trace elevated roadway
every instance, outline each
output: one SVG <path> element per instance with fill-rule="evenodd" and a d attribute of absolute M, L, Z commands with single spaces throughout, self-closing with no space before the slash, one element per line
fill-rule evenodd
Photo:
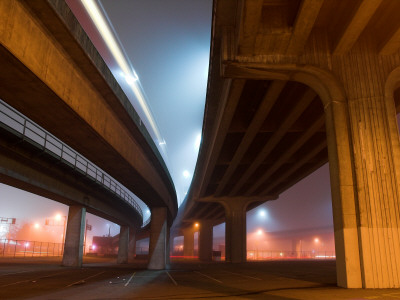
<path fill-rule="evenodd" d="M 154 239 L 167 239 L 167 229 L 177 213 L 177 200 L 173 183 L 165 164 L 153 141 L 134 109 L 117 83 L 108 68 L 67 6 L 63 1 L 7 1 L 0 1 L 0 98 L 84 156 L 129 189 L 148 205 L 157 222 L 152 222 Z M 156 268 L 165 266 L 166 258 L 164 246 L 156 257 L 164 256 Z M 155 243 L 151 249 L 157 252 L 158 247 Z"/>
<path fill-rule="evenodd" d="M 396 115 L 400 110 L 399 90 L 400 80 L 400 21 L 395 12 L 400 10 L 400 1 L 347 1 L 319 0 L 285 1 L 263 0 L 246 1 L 214 0 L 209 78 L 201 148 L 191 189 L 173 227 L 175 231 L 186 231 L 185 238 L 192 244 L 195 221 L 199 223 L 199 259 L 211 260 L 212 226 L 226 221 L 226 259 L 231 262 L 242 262 L 246 260 L 246 211 L 266 201 L 277 199 L 281 193 L 327 162 L 330 166 L 337 265 L 338 285 L 345 287 L 379 288 L 400 286 L 400 233 L 398 225 L 400 221 L 400 146 Z"/>

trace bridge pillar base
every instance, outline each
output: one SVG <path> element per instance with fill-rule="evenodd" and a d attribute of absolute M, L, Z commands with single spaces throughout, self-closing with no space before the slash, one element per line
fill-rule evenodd
<path fill-rule="evenodd" d="M 130 228 L 129 231 L 129 237 L 128 254 L 128 260 L 129 262 L 133 261 L 136 255 L 136 231 L 134 228 Z"/>
<path fill-rule="evenodd" d="M 151 215 L 152 217 L 150 227 L 149 257 L 148 269 L 154 270 L 158 270 L 165 269 L 167 262 L 167 208 L 163 207 L 156 207 L 152 208 Z"/>
<path fill-rule="evenodd" d="M 194 233 L 192 228 L 190 228 L 184 231 L 184 249 L 183 247 L 184 252 L 184 256 L 189 256 L 189 257 L 194 255 Z"/>
<path fill-rule="evenodd" d="M 119 244 L 117 262 L 119 264 L 124 264 L 128 263 L 129 243 L 129 227 L 127 226 L 121 226 L 120 229 L 119 240 Z"/>
<path fill-rule="evenodd" d="M 246 201 L 242 201 L 238 200 L 225 206 L 226 216 L 226 226 L 225 230 L 226 246 L 226 262 L 239 263 L 246 261 L 246 207 L 249 203 Z"/>
<path fill-rule="evenodd" d="M 208 220 L 203 220 L 200 225 L 199 236 L 199 259 L 202 261 L 211 261 L 212 259 L 213 236 L 213 226 L 212 222 Z"/>
<path fill-rule="evenodd" d="M 81 206 L 75 205 L 69 207 L 68 220 L 65 240 L 63 257 L 62 264 L 64 266 L 82 267 L 84 235 L 85 226 L 86 208 Z"/>

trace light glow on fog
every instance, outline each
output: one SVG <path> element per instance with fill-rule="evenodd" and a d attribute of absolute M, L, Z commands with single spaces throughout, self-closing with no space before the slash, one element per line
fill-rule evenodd
<path fill-rule="evenodd" d="M 131 64 L 124 54 L 123 48 L 118 42 L 109 25 L 112 22 L 109 22 L 104 9 L 98 7 L 98 6 L 94 0 L 81 0 L 82 3 L 99 32 L 105 43 L 115 59 L 119 67 L 122 71 L 122 76 L 131 88 L 141 107 L 158 141 L 163 141 L 163 140 L 152 115 L 139 82 L 139 78 Z"/>

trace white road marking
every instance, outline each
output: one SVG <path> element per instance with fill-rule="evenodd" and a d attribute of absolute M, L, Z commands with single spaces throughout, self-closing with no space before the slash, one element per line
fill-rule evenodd
<path fill-rule="evenodd" d="M 179 285 L 177 283 L 173 278 L 167 270 L 166 272 L 167 274 L 172 281 L 175 285 L 175 286 Z"/>
<path fill-rule="evenodd" d="M 197 271 L 193 271 L 196 273 L 208 278 L 220 283 L 224 283 L 223 282 L 214 278 L 209 276 Z"/>
<path fill-rule="evenodd" d="M 135 271 L 124 286 L 127 287 L 125 286 L 129 285 L 130 281 L 132 280 L 136 273 Z"/>
<path fill-rule="evenodd" d="M 52 277 L 62 273 L 68 272 L 66 271 L 62 271 L 64 272 L 60 272 L 50 275 L 48 275 L 37 278 L 29 279 L 15 282 L 7 284 L 0 286 L 1 287 L 5 287 L 18 284 L 20 283 L 29 282 L 35 282 L 40 279 Z"/>
<path fill-rule="evenodd" d="M 0 276 L 4 276 L 16 274 L 28 272 L 30 271 L 20 271 L 18 272 L 8 273 L 4 274 L 0 274 Z"/>
<path fill-rule="evenodd" d="M 104 272 L 100 272 L 96 274 L 85 278 L 76 282 L 72 283 L 71 284 L 66 286 L 66 287 L 70 287 L 77 284 L 84 283 L 85 281 L 86 280 L 90 278 L 92 278 L 101 274 L 105 273 L 107 271 L 102 271 Z"/>
<path fill-rule="evenodd" d="M 263 279 L 259 278 L 250 276 L 241 274 L 240 273 L 236 273 L 228 271 L 222 270 L 224 272 L 232 274 L 239 276 L 248 278 L 258 280 L 262 281 L 261 280 Z"/>

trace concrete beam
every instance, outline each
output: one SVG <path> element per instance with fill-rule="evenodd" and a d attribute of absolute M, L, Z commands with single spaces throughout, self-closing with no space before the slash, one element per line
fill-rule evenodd
<path fill-rule="evenodd" d="M 286 82 L 284 81 L 273 81 L 270 86 L 263 99 L 259 107 L 250 124 L 247 128 L 246 132 L 231 161 L 229 164 L 228 168 L 225 172 L 223 177 L 215 193 L 216 196 L 220 196 L 223 190 L 236 169 L 241 161 L 246 152 L 252 143 L 254 138 L 260 130 L 265 120 L 278 98 L 282 91 L 285 86 Z"/>
<path fill-rule="evenodd" d="M 267 142 L 254 160 L 250 166 L 235 185 L 235 187 L 230 191 L 229 196 L 235 196 L 250 177 L 256 170 L 265 159 L 273 150 L 275 146 L 279 143 L 287 131 L 292 125 L 301 115 L 315 98 L 317 96 L 312 89 L 308 89 L 301 98 L 297 102 L 285 119 L 280 125 L 280 127 L 272 136 Z"/>
<path fill-rule="evenodd" d="M 287 49 L 286 54 L 291 55 L 295 55 L 300 53 L 304 48 L 318 15 L 324 1 L 325 0 L 302 0 L 295 22 L 294 29 Z"/>
<path fill-rule="evenodd" d="M 368 1 L 361 1 L 360 4 L 341 35 L 335 45 L 333 50 L 333 54 L 338 55 L 342 55 L 351 49 L 356 42 L 363 31 L 383 0 L 370 0 Z"/>

